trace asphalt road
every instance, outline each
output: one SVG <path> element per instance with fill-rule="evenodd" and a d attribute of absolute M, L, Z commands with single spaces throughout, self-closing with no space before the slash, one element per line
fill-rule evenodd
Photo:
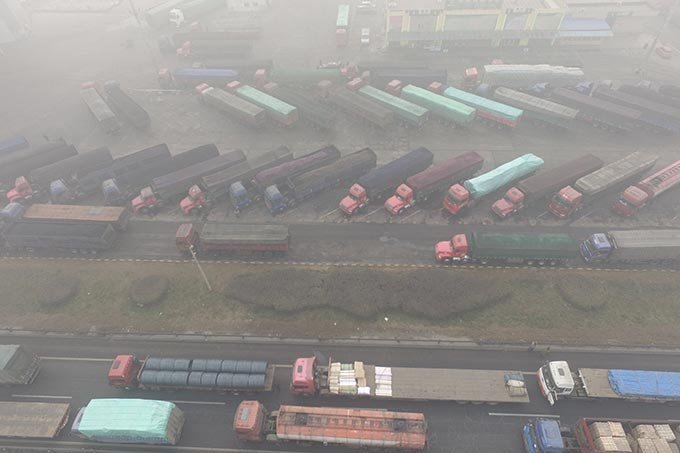
<path fill-rule="evenodd" d="M 271 409 L 282 403 L 382 408 L 405 411 L 423 411 L 428 420 L 432 452 L 488 452 L 513 453 L 522 451 L 520 428 L 527 419 L 536 415 L 559 417 L 562 423 L 569 425 L 581 416 L 656 419 L 678 419 L 677 408 L 660 405 L 614 401 L 592 403 L 573 401 L 561 401 L 553 408 L 544 401 L 531 374 L 539 367 L 544 358 L 540 353 L 468 350 L 428 349 L 405 347 L 327 346 L 321 352 L 341 360 L 362 360 L 370 363 L 397 366 L 519 370 L 526 373 L 531 400 L 530 404 L 474 405 L 434 402 L 403 402 L 399 403 L 315 398 L 295 398 L 287 391 L 291 363 L 298 357 L 315 353 L 308 345 L 234 344 L 141 341 L 98 338 L 27 338 L 20 341 L 45 358 L 41 372 L 33 384 L 24 388 L 0 388 L 0 398 L 7 400 L 44 401 L 69 401 L 77 408 L 96 397 L 139 397 L 173 400 L 187 413 L 187 423 L 180 444 L 182 451 L 195 447 L 213 449 L 311 451 L 341 452 L 341 449 L 300 447 L 296 445 L 240 444 L 232 435 L 231 424 L 235 408 L 241 400 L 253 398 L 249 395 L 236 396 L 197 392 L 127 392 L 110 388 L 106 382 L 106 373 L 111 360 L 117 353 L 134 353 L 141 357 L 149 354 L 180 357 L 263 359 L 280 365 L 275 376 L 280 390 L 255 397 Z M 550 353 L 549 359 L 566 359 L 575 367 L 599 367 L 680 370 L 680 363 L 675 356 L 661 355 L 594 353 Z M 62 443 L 79 441 L 65 432 L 62 436 Z M 16 338 L 1 337 L 0 343 L 16 343 Z M 423 385 L 427 385 L 427 376 L 423 376 Z"/>

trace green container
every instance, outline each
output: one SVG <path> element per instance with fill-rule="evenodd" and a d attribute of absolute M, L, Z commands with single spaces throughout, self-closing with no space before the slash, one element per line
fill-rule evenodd
<path fill-rule="evenodd" d="M 509 233 L 487 232 L 475 232 L 470 235 L 471 240 L 469 244 L 472 256 L 476 258 L 560 259 L 567 259 L 576 258 L 579 254 L 579 243 L 566 234 L 554 233 Z"/>
<path fill-rule="evenodd" d="M 276 120 L 286 125 L 294 123 L 298 118 L 298 113 L 297 108 L 283 101 L 248 85 L 245 85 L 238 88 L 236 92 L 238 96 L 268 111 L 274 116 Z"/>
<path fill-rule="evenodd" d="M 425 108 L 401 98 L 392 95 L 386 92 L 370 86 L 364 86 L 359 91 L 360 94 L 382 105 L 390 110 L 396 115 L 410 123 L 417 126 L 422 126 L 428 117 L 429 111 Z"/>
<path fill-rule="evenodd" d="M 350 10 L 350 4 L 340 4 L 338 7 L 338 13 L 336 21 L 336 28 L 346 28 L 349 26 Z"/>
<path fill-rule="evenodd" d="M 461 90 L 449 86 L 444 92 L 444 96 L 463 103 L 478 110 L 479 111 L 502 117 L 512 122 L 517 122 L 522 115 L 523 111 L 514 107 L 510 106 Z"/>
<path fill-rule="evenodd" d="M 475 109 L 464 104 L 437 94 L 425 89 L 412 85 L 408 85 L 402 89 L 402 97 L 407 100 L 426 108 L 444 119 L 460 125 L 468 125 L 475 119 Z"/>

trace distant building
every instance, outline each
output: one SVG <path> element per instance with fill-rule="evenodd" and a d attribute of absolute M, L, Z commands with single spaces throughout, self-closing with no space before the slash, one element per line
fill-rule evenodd
<path fill-rule="evenodd" d="M 262 11 L 266 9 L 270 6 L 271 0 L 227 0 L 228 11 L 243 12 L 257 12 Z"/>
<path fill-rule="evenodd" d="M 29 18 L 27 13 L 18 0 L 0 0 L 0 44 L 15 41 L 30 34 Z"/>

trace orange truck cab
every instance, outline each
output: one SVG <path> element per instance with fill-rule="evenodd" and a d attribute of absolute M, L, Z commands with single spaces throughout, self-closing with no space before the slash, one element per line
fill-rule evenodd
<path fill-rule="evenodd" d="M 183 253 L 189 253 L 192 246 L 196 247 L 200 239 L 198 232 L 195 228 L 192 223 L 186 223 L 179 226 L 176 235 L 176 246 L 178 250 Z"/>
<path fill-rule="evenodd" d="M 21 176 L 15 179 L 15 186 L 5 194 L 9 202 L 18 202 L 23 200 L 30 199 L 34 194 L 33 189 L 27 178 Z"/>
<path fill-rule="evenodd" d="M 114 360 L 108 372 L 108 379 L 109 385 L 119 388 L 133 388 L 137 386 L 137 376 L 141 367 L 141 362 L 133 355 L 117 355 Z"/>
<path fill-rule="evenodd" d="M 548 210 L 554 215 L 560 219 L 564 219 L 569 217 L 580 208 L 583 200 L 583 195 L 571 186 L 566 186 L 553 196 L 548 206 Z"/>
<path fill-rule="evenodd" d="M 624 217 L 630 217 L 634 215 L 648 203 L 654 195 L 640 187 L 633 185 L 624 190 L 617 201 L 612 206 L 612 210 L 618 215 Z"/>
<path fill-rule="evenodd" d="M 308 358 L 299 358 L 295 361 L 292 372 L 290 391 L 295 394 L 310 395 L 316 394 L 318 391 L 316 375 L 317 367 L 317 361 L 316 357 L 310 357 Z"/>
<path fill-rule="evenodd" d="M 207 202 L 206 194 L 198 185 L 194 185 L 189 189 L 188 196 L 181 200 L 180 207 L 184 215 L 191 215 L 204 208 Z"/>
<path fill-rule="evenodd" d="M 140 195 L 136 197 L 132 200 L 132 207 L 135 214 L 149 212 L 155 209 L 158 205 L 158 199 L 154 193 L 151 187 L 146 187 L 140 191 Z"/>
<path fill-rule="evenodd" d="M 511 187 L 502 198 L 496 201 L 492 206 L 492 210 L 499 218 L 504 219 L 522 209 L 524 206 L 525 195 L 522 191 L 515 187 Z"/>
<path fill-rule="evenodd" d="M 464 262 L 469 259 L 468 253 L 469 249 L 466 234 L 455 234 L 450 241 L 444 241 L 438 242 L 435 246 L 435 258 L 437 262 L 442 263 Z"/>
<path fill-rule="evenodd" d="M 265 427 L 265 423 L 269 418 L 266 410 L 263 404 L 258 401 L 252 400 L 244 400 L 238 406 L 234 418 L 233 427 L 236 437 L 240 440 L 257 442 L 266 440 Z"/>
<path fill-rule="evenodd" d="M 454 184 L 449 188 L 443 201 L 443 206 L 451 215 L 455 215 L 464 209 L 469 206 L 471 199 L 469 191 L 461 184 Z"/>
<path fill-rule="evenodd" d="M 406 184 L 402 184 L 397 187 L 394 195 L 385 201 L 384 206 L 389 213 L 393 215 L 399 215 L 412 206 L 414 201 L 414 190 Z"/>
<path fill-rule="evenodd" d="M 350 187 L 348 195 L 341 200 L 339 204 L 339 207 L 342 212 L 348 215 L 352 215 L 366 208 L 369 202 L 368 192 L 364 187 L 357 183 L 355 183 Z"/>

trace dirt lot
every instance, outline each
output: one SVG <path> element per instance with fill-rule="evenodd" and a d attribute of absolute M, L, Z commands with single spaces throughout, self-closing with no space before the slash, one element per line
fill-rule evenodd
<path fill-rule="evenodd" d="M 324 337 L 370 336 L 397 337 L 440 337 L 469 336 L 479 340 L 540 341 L 597 344 L 677 344 L 680 340 L 676 273 L 586 272 L 559 270 L 517 270 L 407 269 L 356 267 L 298 267 L 286 266 L 206 264 L 205 270 L 215 291 L 207 291 L 195 267 L 187 264 L 135 263 L 97 263 L 70 261 L 53 261 L 48 267 L 45 260 L 1 260 L 0 267 L 4 277 L 0 282 L 0 315 L 3 327 L 68 331 L 129 332 L 202 332 Z M 158 305 L 140 308 L 129 300 L 131 283 L 146 276 L 165 275 L 171 282 L 166 299 Z M 67 302 L 48 306 L 43 303 L 46 293 L 56 291 L 60 279 L 72 285 L 75 278 L 80 282 L 76 296 Z"/>

